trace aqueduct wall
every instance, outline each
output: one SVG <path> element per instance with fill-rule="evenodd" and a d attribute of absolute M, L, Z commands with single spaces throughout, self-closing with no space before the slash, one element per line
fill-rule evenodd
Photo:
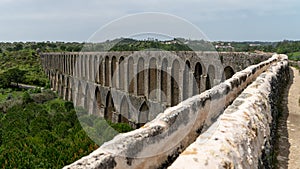
<path fill-rule="evenodd" d="M 58 92 L 60 96 L 67 100 L 73 101 L 76 106 L 81 106 L 88 109 L 91 114 L 96 114 L 114 122 L 128 122 L 134 127 L 138 127 L 155 118 L 157 115 L 168 107 L 174 106 L 184 100 L 200 93 L 231 77 L 236 72 L 270 57 L 268 54 L 232 53 L 198 52 L 172 52 L 136 51 L 134 52 L 109 52 L 87 53 L 45 53 L 41 54 L 42 62 L 44 68 L 51 81 L 51 87 Z"/>
<path fill-rule="evenodd" d="M 270 166 L 274 133 L 278 111 L 278 99 L 280 92 L 289 76 L 288 71 L 288 63 L 286 55 L 271 55 L 242 53 L 221 53 L 217 55 L 209 53 L 181 52 L 174 53 L 168 56 L 162 52 L 155 52 L 149 57 L 146 51 L 142 53 L 128 52 L 89 53 L 45 53 L 41 55 L 44 68 L 51 81 L 51 85 L 64 99 L 71 100 L 77 105 L 89 109 L 89 113 L 98 115 L 114 122 L 127 122 L 138 127 L 145 126 L 128 133 L 120 134 L 89 155 L 64 168 L 200 168 L 229 168 L 233 167 L 242 168 L 262 168 Z M 205 60 L 209 55 L 211 60 Z M 214 72 L 223 72 L 218 75 Z M 128 102 L 133 105 L 131 108 Z"/>

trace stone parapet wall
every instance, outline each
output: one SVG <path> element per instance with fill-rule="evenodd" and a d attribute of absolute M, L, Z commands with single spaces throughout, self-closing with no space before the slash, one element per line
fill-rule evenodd
<path fill-rule="evenodd" d="M 182 169 L 186 168 L 190 169 L 195 168 L 272 168 L 273 142 L 275 137 L 276 123 L 278 112 L 279 101 L 281 97 L 281 93 L 284 89 L 289 77 L 289 72 L 287 56 L 281 55 L 282 60 L 278 63 L 274 63 L 267 71 L 263 73 L 248 87 L 241 94 L 224 112 L 215 123 L 181 154 L 169 168 L 172 169 Z"/>
<path fill-rule="evenodd" d="M 300 61 L 297 61 L 289 60 L 289 65 L 292 66 L 300 68 Z"/>
<path fill-rule="evenodd" d="M 169 166 L 185 148 L 195 141 L 197 137 L 213 124 L 214 124 L 219 115 L 223 113 L 224 109 L 234 101 L 238 95 L 262 73 L 267 70 L 270 66 L 283 58 L 281 55 L 274 55 L 273 57 L 256 65 L 251 66 L 237 73 L 231 78 L 207 91 L 188 99 L 173 107 L 169 108 L 159 115 L 153 120 L 141 128 L 134 131 L 116 136 L 113 140 L 104 144 L 98 149 L 89 155 L 63 168 L 139 168 L 163 168 Z"/>

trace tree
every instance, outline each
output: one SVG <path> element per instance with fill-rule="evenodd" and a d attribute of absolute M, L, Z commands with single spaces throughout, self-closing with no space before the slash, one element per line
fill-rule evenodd
<path fill-rule="evenodd" d="M 9 83 L 10 85 L 12 81 L 13 82 L 17 83 L 17 87 L 19 83 L 23 82 L 25 78 L 24 76 L 26 72 L 26 71 L 21 70 L 17 68 L 13 68 L 11 69 L 10 69 L 4 73 L 4 75 L 6 79 Z"/>
<path fill-rule="evenodd" d="M 0 88 L 6 88 L 10 86 L 10 83 L 9 78 L 8 80 L 5 74 L 0 74 Z"/>

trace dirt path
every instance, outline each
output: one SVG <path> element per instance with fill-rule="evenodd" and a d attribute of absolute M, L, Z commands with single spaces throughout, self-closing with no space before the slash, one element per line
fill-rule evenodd
<path fill-rule="evenodd" d="M 298 70 L 292 67 L 291 76 L 291 82 L 286 96 L 282 103 L 287 105 L 283 107 L 283 111 L 287 111 L 289 113 L 284 113 L 282 118 L 279 122 L 279 153 L 277 157 L 279 164 L 279 168 L 286 169 L 284 168 L 296 169 L 300 169 L 300 105 L 299 101 L 300 97 L 300 74 Z"/>

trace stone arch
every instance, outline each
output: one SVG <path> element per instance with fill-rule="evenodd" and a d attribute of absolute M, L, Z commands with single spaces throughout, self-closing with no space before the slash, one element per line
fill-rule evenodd
<path fill-rule="evenodd" d="M 99 87 L 96 87 L 95 94 L 97 109 L 98 111 L 101 115 L 101 109 L 103 106 L 102 107 L 102 102 L 101 93 Z"/>
<path fill-rule="evenodd" d="M 214 85 L 215 73 L 215 67 L 213 65 L 209 65 L 208 68 L 208 70 L 206 80 L 206 90 L 207 90 L 214 86 L 215 84 Z"/>
<path fill-rule="evenodd" d="M 190 79 L 189 81 L 190 67 L 190 62 L 187 60 L 185 64 L 185 68 L 183 74 L 183 94 L 182 92 L 183 96 L 183 100 L 186 100 L 189 96 L 189 83 Z"/>
<path fill-rule="evenodd" d="M 168 90 L 167 92 L 168 86 L 168 74 L 167 70 L 168 66 L 168 61 L 165 57 L 162 62 L 161 71 L 161 81 L 160 79 L 161 87 L 161 101 L 163 102 L 167 102 Z"/>
<path fill-rule="evenodd" d="M 111 87 L 115 87 L 116 85 L 116 72 L 117 64 L 117 60 L 115 56 L 112 57 L 111 66 Z"/>
<path fill-rule="evenodd" d="M 157 87 L 157 73 L 156 60 L 155 58 L 151 58 L 149 64 L 149 69 L 148 74 L 149 72 L 148 79 L 148 91 L 149 99 L 151 99 L 155 100 L 157 97 L 155 92 L 154 94 L 154 91 L 157 92 L 155 91 Z"/>
<path fill-rule="evenodd" d="M 197 62 L 195 66 L 194 74 L 195 82 L 193 86 L 193 94 L 195 95 L 201 93 L 201 77 L 203 73 L 202 66 L 200 62 Z"/>
<path fill-rule="evenodd" d="M 124 90 L 124 81 L 125 77 L 124 76 L 125 72 L 124 63 L 124 57 L 122 57 L 124 56 L 120 57 L 119 62 L 119 88 L 122 90 Z"/>
<path fill-rule="evenodd" d="M 144 60 L 141 56 L 138 61 L 137 70 L 137 95 L 140 96 L 144 95 L 145 84 L 144 73 Z"/>
<path fill-rule="evenodd" d="M 120 108 L 119 121 L 117 122 L 125 123 L 129 123 L 130 116 L 129 109 L 129 104 L 128 104 L 126 96 L 124 96 L 121 102 Z"/>
<path fill-rule="evenodd" d="M 235 73 L 232 67 L 230 66 L 228 66 L 224 68 L 223 78 L 221 79 L 226 80 L 232 77 Z"/>
<path fill-rule="evenodd" d="M 113 113 L 114 115 L 115 109 L 114 102 L 110 91 L 109 91 L 106 97 L 106 103 L 104 115 L 104 118 L 108 120 L 112 121 Z"/>
<path fill-rule="evenodd" d="M 143 103 L 140 108 L 139 111 L 138 122 L 138 126 L 136 127 L 140 127 L 142 126 L 146 123 L 148 122 L 149 112 L 149 108 L 147 104 L 145 103 L 147 102 L 143 102 Z"/>
<path fill-rule="evenodd" d="M 179 75 L 180 65 L 178 60 L 174 60 L 172 66 L 172 70 L 171 74 L 172 72 L 171 83 L 171 106 L 173 106 L 177 105 L 180 101 L 180 93 L 179 95 L 180 89 L 178 83 L 179 79 Z"/>
<path fill-rule="evenodd" d="M 134 61 L 132 57 L 131 56 L 128 60 L 127 69 L 127 73 L 128 77 L 127 75 L 128 92 L 130 93 L 134 93 L 134 76 L 135 78 L 134 73 Z"/>
<path fill-rule="evenodd" d="M 104 67 L 105 71 L 104 69 L 105 74 L 104 72 L 105 80 L 105 86 L 109 86 L 109 81 L 110 77 L 109 72 L 109 58 L 107 55 L 105 58 Z"/>

